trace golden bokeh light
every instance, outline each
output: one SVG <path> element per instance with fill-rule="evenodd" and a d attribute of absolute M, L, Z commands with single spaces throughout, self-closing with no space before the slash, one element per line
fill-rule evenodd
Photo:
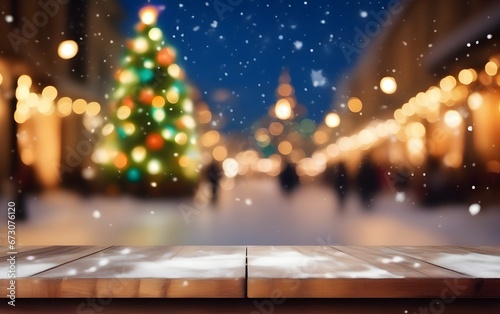
<path fill-rule="evenodd" d="M 328 127 L 333 128 L 334 128 L 340 125 L 340 118 L 338 114 L 334 112 L 332 112 L 328 114 L 327 115 L 325 118 L 325 123 Z"/>
<path fill-rule="evenodd" d="M 382 91 L 383 92 L 387 94 L 393 94 L 397 89 L 397 85 L 396 80 L 392 77 L 385 77 L 381 79 L 380 84 L 379 84 Z"/>
<path fill-rule="evenodd" d="M 292 144 L 288 141 L 285 140 L 285 141 L 280 142 L 278 146 L 278 150 L 281 154 L 286 155 L 290 154 L 291 153 L 293 148 Z"/>
<path fill-rule="evenodd" d="M 356 97 L 350 97 L 348 101 L 348 107 L 351 112 L 356 113 L 360 112 L 362 109 L 363 105 L 360 99 Z"/>

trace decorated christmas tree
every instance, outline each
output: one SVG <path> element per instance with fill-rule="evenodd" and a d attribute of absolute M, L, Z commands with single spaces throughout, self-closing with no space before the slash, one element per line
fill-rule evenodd
<path fill-rule="evenodd" d="M 147 196 L 168 196 L 183 195 L 192 193 L 198 180 L 200 164 L 200 155 L 197 142 L 196 122 L 193 116 L 193 103 L 189 97 L 187 87 L 183 80 L 184 72 L 176 62 L 176 52 L 166 41 L 161 30 L 156 25 L 160 8 L 153 6 L 146 6 L 139 11 L 140 22 L 136 27 L 137 37 L 128 41 L 121 67 L 116 73 L 116 85 L 113 91 L 108 118 L 102 129 L 103 139 L 91 158 L 98 164 L 98 172 L 107 189 L 116 192 L 125 192 Z"/>

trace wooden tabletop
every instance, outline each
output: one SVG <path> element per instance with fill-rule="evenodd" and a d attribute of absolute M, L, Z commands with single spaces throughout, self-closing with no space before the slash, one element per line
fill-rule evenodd
<path fill-rule="evenodd" d="M 116 297 L 139 298 L 268 298 L 276 300 L 283 298 L 444 298 L 500 297 L 500 247 L 370 247 L 336 246 L 234 246 L 111 247 L 55 246 L 51 247 L 26 247 L 16 250 L 16 297 L 81 298 L 93 297 L 102 298 Z M 10 280 L 7 276 L 9 266 L 8 251 L 1 249 L 0 254 L 0 289 L 7 289 Z"/>

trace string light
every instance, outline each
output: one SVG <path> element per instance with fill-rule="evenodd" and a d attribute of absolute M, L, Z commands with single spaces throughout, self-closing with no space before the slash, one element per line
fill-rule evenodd
<path fill-rule="evenodd" d="M 151 25 L 156 23 L 158 15 L 158 11 L 155 7 L 150 5 L 151 6 L 146 6 L 142 8 L 139 12 L 139 16 L 142 23 L 146 25 Z"/>

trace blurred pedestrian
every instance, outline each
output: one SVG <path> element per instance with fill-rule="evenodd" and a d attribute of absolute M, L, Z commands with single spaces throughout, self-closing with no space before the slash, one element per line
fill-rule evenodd
<path fill-rule="evenodd" d="M 369 156 L 365 156 L 362 161 L 360 165 L 356 180 L 362 203 L 365 208 L 371 208 L 373 205 L 374 198 L 380 188 L 379 183 L 379 175 L 376 166 L 373 162 Z"/>
<path fill-rule="evenodd" d="M 210 184 L 211 194 L 211 198 L 213 202 L 217 201 L 218 196 L 219 192 L 220 180 L 222 176 L 222 170 L 218 163 L 216 161 L 212 161 L 207 167 L 206 172 L 207 179 Z"/>
<path fill-rule="evenodd" d="M 279 175 L 279 179 L 281 187 L 285 193 L 289 193 L 290 192 L 298 186 L 300 182 L 299 179 L 298 175 L 297 175 L 295 166 L 292 164 L 287 162 L 284 167 L 282 171 Z"/>
<path fill-rule="evenodd" d="M 348 175 L 347 168 L 344 162 L 340 162 L 334 166 L 331 171 L 331 180 L 333 187 L 335 190 L 339 199 L 340 208 L 344 206 L 348 191 L 349 187 L 349 179 Z"/>

